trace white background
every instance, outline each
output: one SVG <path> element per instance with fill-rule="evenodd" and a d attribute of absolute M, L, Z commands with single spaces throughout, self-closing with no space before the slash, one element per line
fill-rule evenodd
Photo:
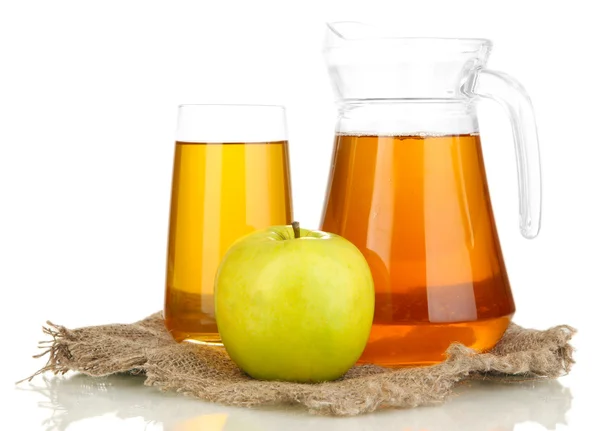
<path fill-rule="evenodd" d="M 41 336 L 40 326 L 47 318 L 68 326 L 133 321 L 161 308 L 164 283 L 169 200 L 177 105 L 183 103 L 256 103 L 281 104 L 287 106 L 295 217 L 308 227 L 318 227 L 329 166 L 335 116 L 332 94 L 321 54 L 325 22 L 337 20 L 383 21 L 398 26 L 408 36 L 485 37 L 495 41 L 489 67 L 514 75 L 528 90 L 536 111 L 541 146 L 544 190 L 541 235 L 532 242 L 519 237 L 516 173 L 510 128 L 502 110 L 488 102 L 480 107 L 480 126 L 494 209 L 518 311 L 515 321 L 539 329 L 566 322 L 581 330 L 575 340 L 578 362 L 572 375 L 560 381 L 573 392 L 573 404 L 564 429 L 581 429 L 592 420 L 592 396 L 586 384 L 598 378 L 592 367 L 600 351 L 593 341 L 598 339 L 600 236 L 599 102 L 600 97 L 597 14 L 594 1 L 547 2 L 459 0 L 449 1 L 158 1 L 0 1 L 0 275 L 3 338 L 1 384 L 11 398 L 6 419 L 24 421 L 22 429 L 39 429 L 43 417 L 32 395 L 13 388 L 14 381 L 44 364 L 29 358 Z M 515 423 L 514 429 L 547 429 L 535 420 Z M 385 420 L 378 417 L 359 429 L 388 429 Z M 410 424 L 396 429 L 425 429 L 413 412 Z M 143 419 L 122 429 L 143 429 Z M 122 421 L 114 419 L 110 426 L 117 427 Z"/>

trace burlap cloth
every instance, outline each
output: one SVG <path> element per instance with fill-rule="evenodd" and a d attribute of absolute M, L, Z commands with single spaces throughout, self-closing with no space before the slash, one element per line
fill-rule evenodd
<path fill-rule="evenodd" d="M 303 405 L 313 414 L 348 416 L 371 412 L 385 408 L 406 408 L 443 401 L 451 392 L 452 387 L 462 381 L 470 379 L 493 379 L 502 382 L 534 379 L 555 378 L 568 373 L 574 362 L 572 356 L 573 349 L 569 341 L 576 330 L 564 324 L 544 331 L 528 329 L 512 324 L 496 347 L 488 353 L 478 353 L 460 344 L 454 344 L 447 350 L 447 360 L 439 364 L 426 367 L 392 369 L 369 365 L 355 365 L 344 377 L 336 381 L 314 384 L 306 384 L 255 380 L 243 373 L 229 358 L 223 348 L 176 343 L 165 328 L 161 313 L 156 313 L 134 324 L 116 324 L 87 327 L 72 330 L 49 322 L 43 331 L 53 339 L 39 343 L 46 350 L 36 357 L 50 355 L 47 365 L 32 376 L 48 371 L 58 374 L 75 371 L 92 376 L 103 376 L 118 373 L 146 374 L 145 384 L 193 396 L 203 400 L 236 406 Z"/>

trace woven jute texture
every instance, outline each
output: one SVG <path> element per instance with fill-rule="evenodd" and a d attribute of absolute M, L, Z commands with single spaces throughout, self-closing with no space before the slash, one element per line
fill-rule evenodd
<path fill-rule="evenodd" d="M 450 345 L 445 362 L 432 366 L 394 369 L 368 365 L 356 365 L 341 379 L 331 382 L 308 384 L 255 380 L 245 374 L 232 362 L 223 348 L 175 342 L 165 328 L 161 313 L 156 313 L 134 324 L 116 324 L 70 329 L 49 322 L 43 331 L 53 338 L 40 343 L 44 351 L 38 357 L 49 355 L 48 364 L 29 378 L 47 371 L 60 375 L 72 370 L 91 376 L 105 376 L 117 373 L 145 374 L 145 385 L 158 387 L 163 390 L 175 391 L 204 400 L 233 406 L 303 405 L 313 414 L 345 416 L 362 414 L 386 408 L 409 408 L 443 401 L 451 392 L 454 385 L 468 379 L 493 379 L 504 383 L 533 379 L 553 379 L 568 373 L 574 362 L 572 356 L 573 349 L 569 342 L 575 330 L 565 324 L 542 331 L 524 328 L 512 323 L 501 340 L 494 349 L 486 353 L 479 353 L 459 344 Z"/>

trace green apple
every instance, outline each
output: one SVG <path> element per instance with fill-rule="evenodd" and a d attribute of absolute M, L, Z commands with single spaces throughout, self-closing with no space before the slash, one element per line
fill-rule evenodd
<path fill-rule="evenodd" d="M 374 286 L 369 266 L 360 251 L 351 243 L 342 237 L 324 232 L 300 229 L 296 223 L 291 226 L 276 226 L 247 235 L 232 245 L 221 262 L 215 281 L 215 310 L 218 329 L 227 352 L 235 363 L 248 374 L 256 379 L 307 382 L 329 381 L 341 377 L 358 360 L 366 345 L 372 324 L 374 309 Z"/>

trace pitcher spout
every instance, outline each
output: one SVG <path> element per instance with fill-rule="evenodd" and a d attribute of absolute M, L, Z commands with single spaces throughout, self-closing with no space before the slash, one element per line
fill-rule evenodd
<path fill-rule="evenodd" d="M 451 99 L 468 97 L 461 91 L 461 86 L 475 70 L 485 66 L 492 46 L 491 40 L 483 39 L 434 38 L 409 38 L 400 36 L 401 29 L 355 22 L 335 22 L 327 24 L 324 52 L 326 62 L 336 97 L 340 101 L 352 99 Z"/>

